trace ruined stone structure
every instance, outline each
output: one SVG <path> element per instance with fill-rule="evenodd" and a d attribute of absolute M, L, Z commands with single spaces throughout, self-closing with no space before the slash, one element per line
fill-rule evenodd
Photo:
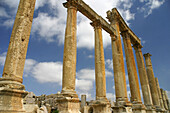
<path fill-rule="evenodd" d="M 144 54 L 146 64 L 146 68 L 141 50 L 142 46 L 140 40 L 127 25 L 121 16 L 116 8 L 114 8 L 110 11 L 107 12 L 107 18 L 110 23 L 109 23 L 104 19 L 100 16 L 82 0 L 67 0 L 67 2 L 63 4 L 66 9 L 67 7 L 67 20 L 65 34 L 65 41 L 64 46 L 62 90 L 60 94 L 47 96 L 43 95 L 32 99 L 33 95 L 29 96 L 25 99 L 24 104 L 28 104 L 30 105 L 25 105 L 27 110 L 33 104 L 37 104 L 37 106 L 34 106 L 36 110 L 41 106 L 43 102 L 48 103 L 52 108 L 57 109 L 62 113 L 79 113 L 80 111 L 83 113 L 112 113 L 110 112 L 119 113 L 160 113 L 169 111 L 169 101 L 166 93 L 162 88 L 161 90 L 157 78 L 155 82 L 155 80 L 150 55 L 150 53 Z M 25 91 L 24 85 L 22 85 L 22 78 L 26 55 L 33 17 L 34 9 L 36 0 L 20 0 L 20 2 L 13 29 L 10 41 L 3 73 L 2 78 L 0 78 L 0 113 L 18 113 L 25 112 L 23 105 L 23 98 L 29 93 Z M 95 66 L 96 100 L 89 101 L 87 105 L 86 96 L 82 96 L 81 104 L 75 89 L 76 71 L 77 38 L 76 34 L 77 30 L 77 13 L 78 11 L 92 21 L 91 24 L 94 29 L 95 35 Z M 114 73 L 114 77 L 116 97 L 116 102 L 112 107 L 106 96 L 106 84 L 105 71 L 104 50 L 103 45 L 102 30 L 104 30 L 110 34 L 111 41 L 112 45 L 112 50 Z M 127 94 L 127 90 L 125 74 L 125 65 L 123 59 L 123 52 L 121 40 L 121 35 L 123 40 L 123 41 L 129 80 L 131 96 L 131 103 L 128 99 Z M 142 103 L 140 94 L 138 74 L 139 73 L 139 75 L 142 91 L 144 103 Z M 136 54 L 137 66 L 139 72 L 137 73 L 136 65 L 132 46 L 134 49 Z M 50 110 L 46 104 L 46 109 L 50 112 L 51 108 Z"/>

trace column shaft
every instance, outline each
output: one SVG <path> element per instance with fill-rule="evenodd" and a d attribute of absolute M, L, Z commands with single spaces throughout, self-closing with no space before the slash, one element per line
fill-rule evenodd
<path fill-rule="evenodd" d="M 150 56 L 152 56 L 148 53 L 146 54 L 144 54 L 146 66 L 147 72 L 147 74 L 149 82 L 151 93 L 153 104 L 154 105 L 158 107 L 159 107 L 160 103 L 159 105 L 159 98 L 157 89 L 154 75 L 152 65 Z"/>
<path fill-rule="evenodd" d="M 163 110 L 164 108 L 164 107 L 162 95 L 160 90 L 159 81 L 158 83 L 158 78 L 155 78 L 155 80 L 158 92 L 159 100 L 160 106 Z"/>
<path fill-rule="evenodd" d="M 138 45 L 135 45 L 133 46 L 135 50 L 137 63 L 138 67 L 138 69 L 140 80 L 142 91 L 144 103 L 146 106 L 150 106 L 153 105 L 152 100 L 150 89 L 148 80 L 147 75 L 147 73 L 145 67 L 143 56 L 141 49 L 142 47 Z"/>
<path fill-rule="evenodd" d="M 168 107 L 165 95 L 165 91 L 163 89 L 159 89 L 161 90 L 162 97 L 163 99 L 164 107 L 167 111 L 168 109 Z"/>
<path fill-rule="evenodd" d="M 102 33 L 102 29 L 99 21 L 96 21 L 90 24 L 94 27 L 95 35 L 95 72 L 96 88 L 96 100 L 99 100 L 106 99 L 106 85 L 105 72 L 105 68 L 104 53 L 103 44 Z"/>
<path fill-rule="evenodd" d="M 124 45 L 124 48 L 126 57 L 126 61 L 128 73 L 129 82 L 130 86 L 131 96 L 132 103 L 141 103 L 141 99 L 139 85 L 137 73 L 135 62 L 135 61 L 132 48 L 130 38 L 127 32 L 123 32 L 125 33 L 122 33 Z"/>
<path fill-rule="evenodd" d="M 76 34 L 77 26 L 77 8 L 71 5 L 68 5 L 67 12 L 67 19 L 65 35 L 64 51 L 63 62 L 63 72 L 62 89 L 62 93 L 70 94 L 75 94 L 75 87 L 76 71 L 76 64 L 77 46 Z"/>
<path fill-rule="evenodd" d="M 7 78 L 12 79 L 21 83 L 22 83 L 23 77 L 22 79 L 24 68 L 25 62 L 28 45 L 31 29 L 33 17 L 34 12 L 35 2 L 37 0 L 20 0 L 20 1 L 14 24 L 13 27 L 7 54 L 5 63 L 2 77 L 3 77 Z"/>
<path fill-rule="evenodd" d="M 116 101 L 126 101 L 126 102 L 128 101 L 127 94 L 126 80 L 125 73 L 124 62 L 123 55 L 122 44 L 120 34 L 119 23 L 119 19 L 115 13 L 110 11 L 107 12 L 107 17 L 111 23 L 111 25 L 115 30 L 116 39 L 117 37 L 116 41 L 114 36 L 111 36 L 112 50 L 113 63 L 114 75 L 115 88 L 116 96 Z"/>

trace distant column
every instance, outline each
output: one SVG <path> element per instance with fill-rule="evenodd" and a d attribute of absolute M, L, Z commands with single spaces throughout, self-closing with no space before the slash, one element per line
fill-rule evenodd
<path fill-rule="evenodd" d="M 144 102 L 144 103 L 146 106 L 147 107 L 151 106 L 153 105 L 152 101 L 152 97 L 151 96 L 149 84 L 147 76 L 147 72 L 146 71 L 143 57 L 142 50 L 141 51 L 142 46 L 138 44 L 137 44 L 133 46 L 135 50 L 137 63 L 138 65 L 138 69 L 140 80 L 142 91 Z"/>
<path fill-rule="evenodd" d="M 126 79 L 125 74 L 124 62 L 123 55 L 122 44 L 120 35 L 119 24 L 119 19 L 117 15 L 112 11 L 108 11 L 107 13 L 107 17 L 110 22 L 111 22 L 111 26 L 115 29 L 115 36 L 113 36 L 111 35 L 112 51 L 113 62 L 114 76 L 115 88 L 116 96 L 116 100 L 117 102 L 121 101 L 128 102 L 127 93 Z"/>
<path fill-rule="evenodd" d="M 66 94 L 68 96 L 75 96 L 77 97 L 75 90 L 76 71 L 76 64 L 77 46 L 76 32 L 77 30 L 77 10 L 76 5 L 72 4 L 72 2 L 68 2 L 65 6 L 67 9 L 67 20 L 65 34 L 64 52 L 63 61 L 63 71 L 62 88 L 62 94 Z"/>
<path fill-rule="evenodd" d="M 150 88 L 153 102 L 153 106 L 154 104 L 158 109 L 160 107 L 159 100 L 158 91 L 156 85 L 154 74 L 153 70 L 150 56 L 152 55 L 148 53 L 146 54 L 144 54 L 146 66 L 148 79 L 149 81 Z"/>
<path fill-rule="evenodd" d="M 135 62 L 135 61 L 132 48 L 130 37 L 128 33 L 129 32 L 124 31 L 126 32 L 123 32 L 121 33 L 123 37 L 124 47 L 126 57 L 126 61 L 128 73 L 130 88 L 131 94 L 131 98 L 133 104 L 138 103 L 142 104 L 141 98 L 139 85 L 137 73 Z"/>
<path fill-rule="evenodd" d="M 158 92 L 159 100 L 160 106 L 163 110 L 164 108 L 164 106 L 161 92 L 158 80 L 158 78 L 155 78 L 155 80 Z"/>
<path fill-rule="evenodd" d="M 94 27 L 95 35 L 95 72 L 96 88 L 96 100 L 106 100 L 106 86 L 105 71 L 105 67 L 104 54 L 103 43 L 102 34 L 102 30 L 101 25 L 99 21 L 96 21 L 90 24 Z"/>
<path fill-rule="evenodd" d="M 165 93 L 165 98 L 167 102 L 167 105 L 170 112 L 170 104 L 167 94 L 166 90 Z"/>
<path fill-rule="evenodd" d="M 164 107 L 167 111 L 168 109 L 168 107 L 165 94 L 165 92 L 161 87 L 160 91 L 161 90 L 162 97 L 163 99 Z"/>

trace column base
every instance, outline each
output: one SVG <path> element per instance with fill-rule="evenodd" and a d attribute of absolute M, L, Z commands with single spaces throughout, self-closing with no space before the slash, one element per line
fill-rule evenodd
<path fill-rule="evenodd" d="M 90 102 L 90 105 L 92 109 L 93 113 L 111 113 L 111 105 L 107 99 L 102 99 L 104 100 L 95 100 Z"/>
<path fill-rule="evenodd" d="M 154 106 L 152 105 L 145 105 L 146 107 L 146 113 L 156 113 L 156 110 Z"/>
<path fill-rule="evenodd" d="M 155 106 L 156 110 L 156 113 L 165 113 L 166 110 L 161 108 L 160 106 Z"/>
<path fill-rule="evenodd" d="M 79 98 L 65 97 L 61 97 L 56 100 L 58 104 L 58 109 L 60 113 L 80 113 L 79 109 L 80 111 L 80 107 Z"/>
<path fill-rule="evenodd" d="M 78 95 L 77 95 L 75 90 L 62 90 L 61 93 L 62 96 L 67 97 L 78 98 Z"/>
<path fill-rule="evenodd" d="M 145 105 L 144 105 L 140 102 L 138 103 L 136 103 L 132 105 L 132 109 L 133 113 L 146 113 L 146 109 Z"/>
<path fill-rule="evenodd" d="M 22 84 L 15 81 L 8 81 L 7 79 L 1 78 L 0 79 L 0 113 L 25 113 L 25 111 L 23 105 L 23 98 L 29 93 L 24 90 L 25 88 L 23 84 L 22 86 Z"/>

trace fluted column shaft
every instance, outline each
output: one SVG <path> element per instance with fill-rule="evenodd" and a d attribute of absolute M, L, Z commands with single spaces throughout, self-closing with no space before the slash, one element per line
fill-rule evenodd
<path fill-rule="evenodd" d="M 75 5 L 71 3 L 70 4 L 66 4 L 67 12 L 67 19 L 65 35 L 64 51 L 63 62 L 63 71 L 62 88 L 62 93 L 71 94 L 69 93 L 74 94 L 76 93 L 75 90 L 76 71 L 76 64 L 77 46 L 76 32 L 77 30 L 77 9 Z"/>
<path fill-rule="evenodd" d="M 147 72 L 146 71 L 143 57 L 142 50 L 141 51 L 142 46 L 138 45 L 135 45 L 133 46 L 135 50 L 137 63 L 138 67 L 138 69 L 140 80 L 142 91 L 144 103 L 146 106 L 150 106 L 153 105 L 151 94 L 148 80 L 147 76 Z"/>
<path fill-rule="evenodd" d="M 116 99 L 117 103 L 119 101 L 125 101 L 127 102 L 128 100 L 127 95 L 127 91 L 126 80 L 125 73 L 124 62 L 123 55 L 122 44 L 120 35 L 119 22 L 119 17 L 118 19 L 117 15 L 110 11 L 107 12 L 107 17 L 110 22 L 111 22 L 111 26 L 115 29 L 115 35 L 117 36 L 111 36 L 112 50 L 113 64 L 114 74 L 115 90 L 116 95 Z"/>
<path fill-rule="evenodd" d="M 130 86 L 131 96 L 132 103 L 142 103 L 141 100 L 140 91 L 138 79 L 137 72 L 136 68 L 135 61 L 132 48 L 131 43 L 130 37 L 128 33 L 129 32 L 123 32 L 122 35 L 123 36 L 124 48 L 126 57 L 126 61 L 128 73 L 129 82 Z"/>
<path fill-rule="evenodd" d="M 158 92 L 159 100 L 160 106 L 163 110 L 164 108 L 163 100 L 162 96 L 159 84 L 158 78 L 155 78 L 155 80 Z"/>
<path fill-rule="evenodd" d="M 94 27 L 95 35 L 95 72 L 96 88 L 96 100 L 101 100 L 106 99 L 106 85 L 105 70 L 104 52 L 103 46 L 102 31 L 101 25 L 99 21 L 96 21 L 90 24 Z"/>
<path fill-rule="evenodd" d="M 146 66 L 147 74 L 149 82 L 151 92 L 153 104 L 154 105 L 157 107 L 159 107 L 160 103 L 159 105 L 159 100 L 158 91 L 156 85 L 154 74 L 153 70 L 150 56 L 152 55 L 148 53 L 146 54 L 144 54 Z"/>
<path fill-rule="evenodd" d="M 13 27 L 7 54 L 5 63 L 2 77 L 5 78 L 12 79 L 21 83 L 22 83 L 23 79 L 23 74 L 25 62 L 28 45 L 31 29 L 33 18 L 34 11 L 35 5 L 35 1 L 37 0 L 20 0 L 20 1 L 14 24 Z"/>

